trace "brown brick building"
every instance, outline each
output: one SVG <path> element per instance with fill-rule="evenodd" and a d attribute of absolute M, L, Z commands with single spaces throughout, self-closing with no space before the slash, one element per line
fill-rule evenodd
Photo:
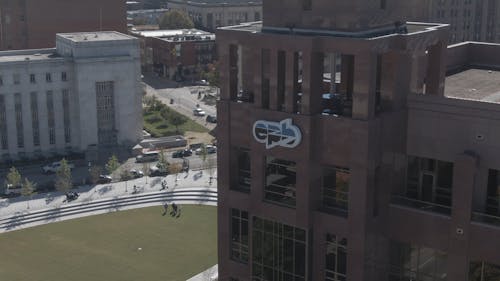
<path fill-rule="evenodd" d="M 215 62 L 216 58 L 215 34 L 195 29 L 180 29 L 176 30 L 163 30 L 141 31 L 135 31 L 132 33 L 139 36 L 144 39 L 144 44 L 145 54 L 151 54 L 152 58 L 144 61 L 150 61 L 153 65 L 153 70 L 161 76 L 180 81 L 195 79 L 200 79 L 201 72 L 206 70 L 207 66 Z M 145 69 L 150 69 L 146 65 Z"/>
<path fill-rule="evenodd" d="M 55 37 L 56 33 L 94 31 L 118 31 L 126 34 L 127 29 L 125 1 L 117 0 L 0 0 L 0 50 L 45 48 L 54 47 Z"/>
<path fill-rule="evenodd" d="M 382 281 L 410 280 L 497 281 L 500 271 L 500 134 L 500 44 L 465 43 L 448 47 L 449 25 L 427 23 L 405 23 L 400 9 L 408 9 L 419 2 L 358 0 L 344 1 L 316 0 L 264 0 L 264 22 L 221 28 L 216 34 L 221 73 L 221 99 L 218 103 L 218 176 L 219 280 L 273 280 Z"/>

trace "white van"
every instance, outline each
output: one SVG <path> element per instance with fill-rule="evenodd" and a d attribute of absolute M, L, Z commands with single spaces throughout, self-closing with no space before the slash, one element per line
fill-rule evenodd
<path fill-rule="evenodd" d="M 21 188 L 23 188 L 19 185 L 15 187 L 11 184 L 7 184 L 4 191 L 4 195 L 11 197 L 12 196 L 17 196 L 21 194 Z"/>
<path fill-rule="evenodd" d="M 159 152 L 155 151 L 150 151 L 152 152 L 147 152 L 142 155 L 137 156 L 136 158 L 136 162 L 140 163 L 143 162 L 149 162 L 158 161 L 159 159 Z"/>

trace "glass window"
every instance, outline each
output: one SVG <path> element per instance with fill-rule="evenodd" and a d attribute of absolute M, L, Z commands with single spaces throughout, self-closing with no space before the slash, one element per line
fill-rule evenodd
<path fill-rule="evenodd" d="M 8 135 L 6 119 L 6 113 L 5 100 L 4 95 L 0 95 L 0 127 L 1 145 L 1 149 L 6 150 L 8 149 Z"/>
<path fill-rule="evenodd" d="M 252 245 L 253 249 L 252 264 L 252 280 L 259 281 L 282 280 L 286 280 L 305 281 L 306 263 L 307 252 L 306 243 L 306 234 L 305 230 L 276 222 L 263 219 L 257 217 L 253 217 L 253 224 Z"/>
<path fill-rule="evenodd" d="M 46 96 L 48 120 L 49 138 L 49 142 L 51 145 L 55 144 L 56 139 L 55 138 L 55 124 L 54 111 L 53 96 L 53 92 L 51 91 L 47 91 Z"/>
<path fill-rule="evenodd" d="M 62 72 L 61 75 L 61 80 L 63 81 L 67 81 L 67 73 L 66 72 Z"/>
<path fill-rule="evenodd" d="M 500 266 L 498 265 L 488 263 L 484 262 L 471 262 L 469 268 L 469 281 L 496 281 L 500 280 Z"/>
<path fill-rule="evenodd" d="M 284 160 L 271 157 L 266 157 L 266 180 L 264 194 L 266 200 L 283 205 L 294 207 L 296 203 L 296 163 L 292 161 Z"/>
<path fill-rule="evenodd" d="M 36 75 L 34 74 L 30 74 L 30 83 L 36 83 Z"/>
<path fill-rule="evenodd" d="M 18 74 L 13 74 L 13 83 L 16 84 L 20 84 L 20 75 Z"/>
<path fill-rule="evenodd" d="M 500 215 L 500 174 L 498 170 L 490 169 L 488 175 L 487 197 L 486 208 L 486 213 L 491 215 L 498 216 Z"/>
<path fill-rule="evenodd" d="M 248 217 L 248 212 L 235 209 L 231 209 L 231 251 L 230 255 L 233 260 L 244 263 L 248 263 L 248 243 L 249 239 L 248 232 L 249 234 Z"/>
<path fill-rule="evenodd" d="M 4 85 L 3 84 L 3 78 L 0 74 L 0 86 Z"/>
<path fill-rule="evenodd" d="M 347 216 L 348 206 L 348 199 L 350 176 L 350 171 L 346 168 L 334 167 L 332 168 L 324 168 L 323 171 L 322 185 L 323 187 L 323 206 L 325 210 L 330 211 L 336 214 Z"/>
<path fill-rule="evenodd" d="M 64 131 L 65 143 L 70 143 L 71 141 L 71 129 L 69 100 L 69 91 L 66 89 L 62 91 L 63 97 L 62 101 L 63 105 L 63 111 Z"/>
<path fill-rule="evenodd" d="M 346 281 L 347 263 L 347 241 L 344 237 L 343 239 L 331 234 L 327 234 L 326 239 L 326 248 L 325 281 Z"/>
<path fill-rule="evenodd" d="M 252 181 L 252 177 L 250 165 L 251 165 L 250 158 L 250 151 L 247 149 L 241 148 L 237 150 L 238 164 L 238 189 L 245 191 L 250 191 L 250 186 Z"/>
<path fill-rule="evenodd" d="M 453 163 L 439 160 L 410 156 L 408 157 L 406 187 L 404 194 L 398 195 L 394 195 L 392 200 L 397 203 L 425 210 L 447 214 L 451 213 L 452 184 L 453 178 Z"/>
<path fill-rule="evenodd" d="M 389 280 L 394 281 L 420 280 L 441 281 L 445 281 L 447 276 L 446 270 L 447 254 L 444 252 L 434 249 L 395 241 L 391 241 L 390 250 Z"/>
<path fill-rule="evenodd" d="M 22 109 L 21 93 L 17 93 L 14 95 L 15 105 L 16 126 L 17 138 L 17 147 L 20 148 L 24 148 L 24 131 Z"/>
<path fill-rule="evenodd" d="M 31 110 L 32 124 L 33 138 L 33 142 L 34 146 L 39 146 L 40 144 L 40 131 L 39 127 L 38 108 L 37 94 L 36 92 L 32 92 L 31 94 L 30 92 Z"/>
<path fill-rule="evenodd" d="M 51 73 L 46 73 L 46 82 L 52 82 Z"/>

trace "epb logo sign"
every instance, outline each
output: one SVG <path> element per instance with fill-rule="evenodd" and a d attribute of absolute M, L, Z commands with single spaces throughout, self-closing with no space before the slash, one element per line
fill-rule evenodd
<path fill-rule="evenodd" d="M 260 143 L 265 143 L 268 150 L 274 147 L 279 146 L 290 148 L 294 148 L 300 144 L 302 136 L 299 128 L 292 124 L 292 119 L 286 119 L 280 122 L 276 122 L 260 120 L 255 122 L 253 128 L 253 134 L 256 141 Z"/>

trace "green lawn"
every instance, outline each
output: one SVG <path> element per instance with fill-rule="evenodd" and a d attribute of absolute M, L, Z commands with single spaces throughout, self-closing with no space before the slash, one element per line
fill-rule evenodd
<path fill-rule="evenodd" d="M 86 281 L 90 280 L 121 281 L 167 281 L 185 280 L 217 263 L 216 207 L 182 205 L 182 216 L 178 219 L 161 215 L 163 208 L 159 206 L 94 216 L 57 223 L 6 233 L 0 235 L 0 280 L 18 281 Z"/>
<path fill-rule="evenodd" d="M 208 129 L 200 125 L 194 121 L 179 113 L 169 108 L 163 104 L 161 110 L 145 110 L 144 115 L 144 128 L 154 137 L 170 136 L 171 135 L 183 134 L 187 131 L 200 132 L 208 132 Z M 182 118 L 186 122 L 178 126 L 179 132 L 177 132 L 177 128 L 173 125 L 171 121 L 173 117 L 177 117 Z M 162 110 L 167 113 L 162 115 L 160 112 Z M 164 118 L 164 116 L 168 116 L 170 118 Z"/>

